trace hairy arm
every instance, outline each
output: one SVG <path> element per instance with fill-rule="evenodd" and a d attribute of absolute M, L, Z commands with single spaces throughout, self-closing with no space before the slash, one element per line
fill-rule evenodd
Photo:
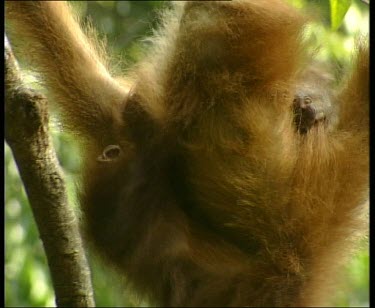
<path fill-rule="evenodd" d="M 122 85 L 113 78 L 108 70 L 106 57 L 102 47 L 96 42 L 94 37 L 89 38 L 82 30 L 68 3 L 61 1 L 6 1 L 6 16 L 7 32 L 18 56 L 26 60 L 37 73 L 43 82 L 51 99 L 60 109 L 64 124 L 69 128 L 87 137 L 91 136 L 98 140 L 111 132 L 108 123 L 120 122 L 118 108 L 125 100 L 128 90 L 126 85 Z"/>

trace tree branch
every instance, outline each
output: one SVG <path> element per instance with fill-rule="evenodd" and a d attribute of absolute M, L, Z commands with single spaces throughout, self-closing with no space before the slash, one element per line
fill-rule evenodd
<path fill-rule="evenodd" d="M 48 111 L 46 98 L 32 90 L 25 87 L 22 81 L 17 63 L 10 46 L 5 35 L 5 138 L 12 151 L 32 209 L 33 213 L 45 250 L 55 292 L 57 307 L 95 307 L 94 301 L 90 273 L 79 230 L 77 220 L 72 209 L 68 204 L 65 185 L 59 165 L 48 132 Z"/>

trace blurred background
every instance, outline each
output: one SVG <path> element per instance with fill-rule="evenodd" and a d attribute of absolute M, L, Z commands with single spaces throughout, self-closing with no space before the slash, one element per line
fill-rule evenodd
<path fill-rule="evenodd" d="M 46 307 L 55 306 L 54 297 L 45 256 L 25 193 L 9 148 L 5 143 L 5 290 L 5 307 L 35 306 Z M 74 5 L 86 21 L 91 20 L 97 29 L 101 38 L 106 37 L 113 59 L 114 65 L 120 70 L 124 70 L 140 58 L 143 50 L 148 46 L 141 39 L 149 35 L 159 22 L 159 11 L 164 7 L 169 5 L 168 1 L 92 1 L 86 2 L 74 1 Z M 341 1 L 350 4 L 350 8 L 339 28 L 332 31 L 330 2 L 326 0 L 289 0 L 296 6 L 322 16 L 308 28 L 313 41 L 320 44 L 318 60 L 330 62 L 336 75 L 348 64 L 358 33 L 368 33 L 369 12 L 368 6 L 359 0 Z M 340 281 L 339 291 L 332 302 L 332 306 L 349 307 L 369 307 L 369 254 L 368 239 L 364 239 L 359 252 L 351 258 Z M 146 306 L 144 302 L 126 290 L 124 281 L 117 276 L 90 254 L 89 259 L 91 264 L 96 303 L 101 307 Z M 58 123 L 51 121 L 51 130 L 60 162 L 65 172 L 69 197 L 73 206 L 77 206 L 75 198 L 76 177 L 79 171 L 80 161 L 67 135 L 60 131 Z"/>

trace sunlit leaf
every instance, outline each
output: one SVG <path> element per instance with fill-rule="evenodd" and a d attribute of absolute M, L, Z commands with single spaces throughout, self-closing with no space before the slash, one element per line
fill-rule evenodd
<path fill-rule="evenodd" d="M 331 27 L 333 30 L 337 30 L 340 26 L 351 4 L 351 0 L 330 0 L 331 14 Z"/>

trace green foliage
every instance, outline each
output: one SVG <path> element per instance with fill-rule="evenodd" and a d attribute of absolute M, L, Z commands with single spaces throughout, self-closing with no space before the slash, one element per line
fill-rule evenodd
<path fill-rule="evenodd" d="M 345 16 L 351 5 L 352 0 L 330 0 L 331 10 L 331 26 L 333 30 L 337 30 L 340 26 Z"/>
<path fill-rule="evenodd" d="M 9 148 L 5 146 L 5 303 L 6 307 L 26 306 L 33 307 L 39 306 L 50 307 L 55 305 L 53 291 L 45 256 L 25 193 Z M 84 17 L 91 16 L 102 36 L 107 36 L 108 44 L 116 55 L 114 61 L 120 71 L 139 59 L 143 46 L 139 42 L 142 38 L 151 33 L 151 29 L 158 24 L 157 13 L 160 8 L 169 3 L 161 1 L 82 1 L 73 3 Z M 368 6 L 357 0 L 353 0 L 349 9 L 347 0 L 331 1 L 331 11 L 328 0 L 288 0 L 296 6 L 306 10 L 318 6 L 323 19 L 312 24 L 306 32 L 322 45 L 317 55 L 319 60 L 336 63 L 338 75 L 340 67 L 345 65 L 350 58 L 354 43 L 355 36 L 360 32 L 368 32 Z M 340 290 L 345 290 L 336 295 L 333 305 L 342 307 L 358 306 L 368 306 L 369 265 L 368 242 L 364 242 L 363 250 L 356 255 L 348 266 Z M 142 300 L 125 291 L 125 283 L 94 257 L 90 255 L 94 288 L 97 307 L 145 306 Z M 54 144 L 57 151 L 60 163 L 64 169 L 67 182 L 68 194 L 72 205 L 76 206 L 75 192 L 80 163 L 77 151 L 72 145 L 69 136 L 57 130 L 57 126 L 55 122 L 52 126 Z M 338 30 L 332 31 L 330 20 L 330 15 L 333 28 Z"/>
<path fill-rule="evenodd" d="M 341 284 L 339 284 L 338 292 L 333 302 L 334 302 L 335 306 L 342 307 L 369 307 L 369 256 L 368 241 L 364 241 L 363 245 L 365 248 L 358 253 L 346 267 L 347 271 L 346 275 L 343 280 Z"/>

